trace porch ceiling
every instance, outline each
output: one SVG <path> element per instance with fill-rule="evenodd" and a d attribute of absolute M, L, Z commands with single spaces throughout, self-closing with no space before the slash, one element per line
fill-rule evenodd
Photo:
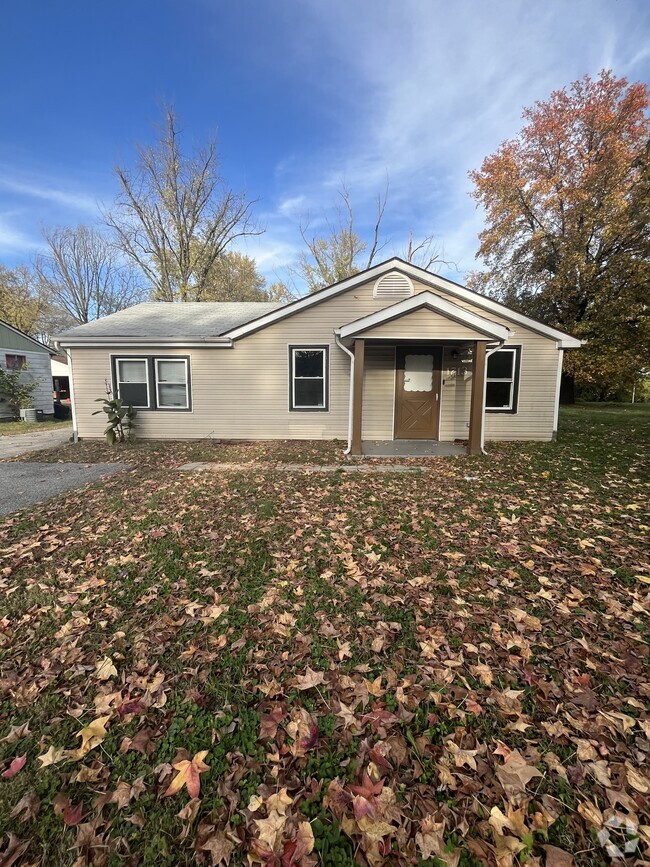
<path fill-rule="evenodd" d="M 430 292 L 422 292 L 341 327 L 337 332 L 342 339 L 362 336 L 369 339 L 400 339 L 505 340 L 512 334 L 508 328 L 465 309 Z"/>

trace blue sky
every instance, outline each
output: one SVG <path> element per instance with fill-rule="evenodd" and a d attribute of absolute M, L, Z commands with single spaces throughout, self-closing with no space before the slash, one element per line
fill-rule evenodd
<path fill-rule="evenodd" d="M 299 220 L 310 215 L 315 230 L 335 201 L 341 180 L 349 187 L 362 233 L 371 229 L 376 194 L 390 178 L 385 255 L 402 252 L 411 227 L 416 235 L 434 233 L 458 271 L 439 270 L 460 280 L 473 266 L 482 217 L 469 196 L 467 172 L 521 127 L 521 108 L 584 75 L 608 67 L 632 80 L 650 81 L 650 4 L 643 0 L 489 0 L 93 0 L 3 0 L 0 105 L 0 262 L 12 267 L 38 252 L 41 226 L 97 221 L 100 205 L 108 206 L 116 192 L 113 166 L 132 162 L 135 143 L 151 141 L 163 104 L 173 102 L 190 145 L 217 133 L 226 179 L 259 200 L 256 212 L 268 231 L 245 247 L 270 281 L 283 276 L 300 249 Z"/>

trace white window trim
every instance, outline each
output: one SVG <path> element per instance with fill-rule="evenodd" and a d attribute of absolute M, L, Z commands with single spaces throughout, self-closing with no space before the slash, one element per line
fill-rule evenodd
<path fill-rule="evenodd" d="M 188 410 L 190 406 L 189 401 L 189 380 L 188 359 L 184 358 L 162 357 L 155 357 L 155 374 L 156 396 L 156 408 L 163 410 L 179 410 L 183 409 Z M 159 366 L 160 362 L 166 362 L 183 363 L 185 370 L 185 402 L 184 406 L 168 406 L 161 403 L 160 394 L 160 388 L 161 382 L 159 376 Z M 162 384 L 181 384 L 179 383 L 168 383 L 163 381 Z"/>
<path fill-rule="evenodd" d="M 491 377 L 487 376 L 487 364 L 486 367 L 486 388 L 485 405 L 484 409 L 489 412 L 513 412 L 515 404 L 515 385 L 517 382 L 517 359 L 521 366 L 521 348 L 513 346 L 512 347 L 502 347 L 492 354 L 497 355 L 504 352 L 510 352 L 513 358 L 512 367 L 512 373 L 511 377 Z M 503 383 L 510 383 L 510 389 L 509 402 L 507 406 L 488 406 L 487 401 L 487 386 L 490 382 Z"/>
<path fill-rule="evenodd" d="M 137 405 L 133 404 L 134 409 L 151 409 L 150 380 L 150 375 L 148 358 L 137 357 L 115 356 L 116 385 L 118 394 L 117 395 L 121 400 L 120 387 L 121 383 L 120 376 L 120 364 L 123 362 L 135 362 L 144 363 L 146 375 L 147 401 L 147 405 Z"/>
<path fill-rule="evenodd" d="M 329 373 L 328 369 L 329 357 L 329 345 L 327 348 L 322 344 L 314 345 L 302 344 L 298 346 L 290 346 L 291 362 L 290 366 L 291 374 L 290 411 L 315 411 L 325 412 L 329 411 Z M 296 401 L 296 396 L 295 385 L 296 379 L 302 379 L 323 380 L 323 403 L 320 405 L 298 405 Z M 323 357 L 323 375 L 320 377 L 296 377 L 296 352 L 303 351 L 320 351 Z"/>

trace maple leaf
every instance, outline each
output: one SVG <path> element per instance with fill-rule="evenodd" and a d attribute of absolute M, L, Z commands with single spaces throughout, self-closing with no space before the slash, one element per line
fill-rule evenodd
<path fill-rule="evenodd" d="M 111 659 L 108 655 L 96 663 L 94 676 L 101 681 L 105 681 L 118 676 L 118 672 Z"/>
<path fill-rule="evenodd" d="M 110 714 L 97 718 L 77 733 L 82 740 L 81 746 L 77 750 L 69 754 L 74 758 L 80 758 L 84 756 L 93 749 L 97 747 L 107 737 L 107 732 L 105 727 L 111 715 Z"/>
<path fill-rule="evenodd" d="M 0 740 L 0 742 L 14 743 L 26 737 L 30 734 L 29 721 L 17 726 L 12 725 L 8 734 Z"/>
<path fill-rule="evenodd" d="M 172 766 L 178 773 L 161 797 L 167 797 L 177 794 L 185 785 L 191 798 L 198 798 L 200 790 L 200 774 L 209 770 L 209 766 L 203 762 L 209 751 L 205 750 L 195 754 L 192 760 L 183 760 L 173 763 Z"/>
<path fill-rule="evenodd" d="M 262 715 L 261 725 L 260 729 L 259 740 L 264 740 L 268 738 L 275 738 L 278 727 L 284 716 L 284 712 L 281 705 L 275 705 L 270 713 Z"/>
<path fill-rule="evenodd" d="M 64 748 L 55 747 L 51 745 L 46 753 L 45 753 L 37 757 L 41 763 L 41 767 L 45 767 L 64 761 L 67 757 L 67 752 Z"/>
<path fill-rule="evenodd" d="M 508 797 L 513 803 L 517 803 L 525 793 L 527 783 L 532 779 L 544 776 L 538 769 L 528 764 L 517 750 L 512 750 L 508 756 L 504 764 L 496 768 L 496 775 Z"/>
<path fill-rule="evenodd" d="M 292 686 L 298 690 L 303 691 L 323 684 L 325 679 L 323 672 L 317 672 L 313 670 L 308 666 L 304 675 L 298 676 L 292 681 Z"/>
<path fill-rule="evenodd" d="M 13 777 L 21 771 L 25 765 L 27 760 L 27 756 L 26 753 L 19 757 L 15 757 L 11 762 L 9 766 L 1 775 L 3 778 L 8 779 Z"/>
<path fill-rule="evenodd" d="M 24 795 L 15 805 L 11 812 L 10 817 L 13 818 L 19 817 L 23 822 L 35 818 L 40 811 L 41 801 L 34 791 L 30 791 Z"/>
<path fill-rule="evenodd" d="M 272 810 L 267 818 L 259 819 L 255 819 L 254 822 L 257 828 L 259 841 L 267 845 L 272 852 L 275 850 L 276 846 L 282 835 L 288 817 L 275 810 Z"/>

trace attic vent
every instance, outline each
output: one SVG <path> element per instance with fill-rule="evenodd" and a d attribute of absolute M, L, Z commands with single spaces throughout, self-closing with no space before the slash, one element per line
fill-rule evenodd
<path fill-rule="evenodd" d="M 413 295 L 413 285 L 409 277 L 397 271 L 393 271 L 384 275 L 377 280 L 374 286 L 374 296 L 378 298 L 386 298 L 393 299 L 409 297 Z"/>

